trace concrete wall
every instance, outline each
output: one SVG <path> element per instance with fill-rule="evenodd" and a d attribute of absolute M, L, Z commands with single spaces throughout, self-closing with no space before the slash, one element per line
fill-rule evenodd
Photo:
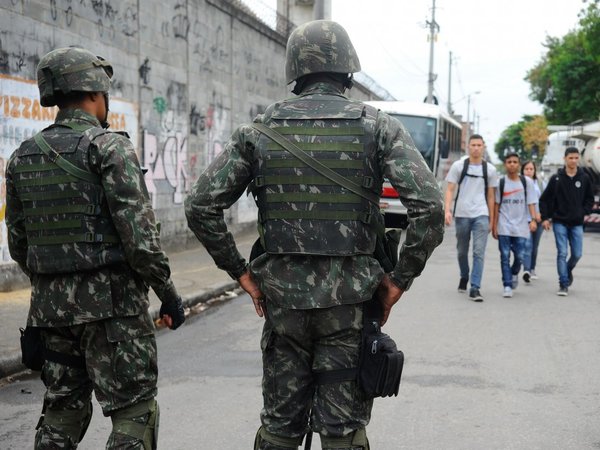
<path fill-rule="evenodd" d="M 265 25 L 236 1 L 218 0 L 120 0 L 4 0 L 0 5 L 0 170 L 19 143 L 52 122 L 57 108 L 40 108 L 36 83 L 36 65 L 46 52 L 58 47 L 80 45 L 109 60 L 115 69 L 111 94 L 111 128 L 129 132 L 141 162 L 148 169 L 146 180 L 161 227 L 162 241 L 168 249 L 187 245 L 194 237 L 187 229 L 182 202 L 200 173 L 221 151 L 229 135 L 238 124 L 249 121 L 275 100 L 291 95 L 284 79 L 285 45 L 287 38 Z M 8 253 L 4 220 L 5 188 L 2 180 L 0 196 L 0 291 L 6 286 L 15 266 Z M 256 221 L 256 210 L 251 199 L 245 196 L 225 214 L 233 229 Z M 352 92 L 357 99 L 373 99 L 372 92 L 358 85 Z"/>

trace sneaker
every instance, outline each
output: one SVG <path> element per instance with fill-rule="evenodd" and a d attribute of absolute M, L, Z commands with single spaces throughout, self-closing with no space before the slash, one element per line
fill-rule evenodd
<path fill-rule="evenodd" d="M 458 292 L 462 293 L 466 292 L 467 288 L 468 279 L 466 278 L 460 278 L 459 284 L 458 287 Z"/>
<path fill-rule="evenodd" d="M 573 276 L 572 269 L 568 271 L 568 285 L 566 286 L 570 287 L 572 285 L 573 281 Z"/>
<path fill-rule="evenodd" d="M 475 288 L 473 288 L 470 290 L 469 299 L 475 302 L 481 302 L 483 301 L 483 297 L 480 292 L 479 289 Z"/>
<path fill-rule="evenodd" d="M 557 292 L 557 295 L 560 296 L 568 296 L 568 287 L 562 286 L 561 286 Z"/>
<path fill-rule="evenodd" d="M 512 274 L 512 289 L 516 289 L 518 286 L 518 274 L 514 274 L 513 276 Z"/>
<path fill-rule="evenodd" d="M 524 271 L 523 276 L 522 275 L 523 281 L 527 284 L 529 284 L 531 279 L 531 273 L 528 271 Z"/>
<path fill-rule="evenodd" d="M 538 277 L 534 270 L 531 270 L 530 273 L 530 279 L 533 280 L 537 280 L 538 278 Z"/>
<path fill-rule="evenodd" d="M 505 298 L 509 298 L 513 297 L 513 292 L 511 287 L 507 286 L 505 286 L 503 292 L 503 297 Z"/>

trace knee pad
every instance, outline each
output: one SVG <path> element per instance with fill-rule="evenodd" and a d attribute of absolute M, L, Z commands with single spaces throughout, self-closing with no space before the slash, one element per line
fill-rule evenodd
<path fill-rule="evenodd" d="M 145 450 L 156 450 L 159 425 L 159 408 L 156 400 L 150 399 L 114 412 L 111 417 L 113 428 L 107 444 L 107 448 L 120 448 L 120 446 L 135 445 L 142 445 Z"/>
<path fill-rule="evenodd" d="M 254 444 L 254 450 L 297 450 L 299 445 L 302 443 L 302 437 L 298 438 L 290 438 L 277 436 L 268 432 L 261 426 L 257 432 Z"/>
<path fill-rule="evenodd" d="M 321 436 L 321 442 L 323 450 L 370 450 L 369 442 L 367 437 L 365 428 L 362 428 L 342 437 Z"/>
<path fill-rule="evenodd" d="M 47 442 L 59 442 L 64 444 L 66 449 L 76 448 L 78 443 L 82 440 L 88 428 L 92 415 L 92 405 L 91 400 L 84 408 L 72 410 L 56 410 L 48 408 L 45 409 L 37 427 L 38 431 L 36 434 L 36 448 L 47 448 Z M 38 447 L 38 435 L 40 440 L 40 446 Z"/>

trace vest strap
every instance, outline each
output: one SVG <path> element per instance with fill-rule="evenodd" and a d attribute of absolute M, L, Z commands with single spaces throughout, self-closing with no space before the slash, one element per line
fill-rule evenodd
<path fill-rule="evenodd" d="M 266 211 L 264 215 L 261 217 L 263 221 L 270 220 L 302 219 L 311 220 L 334 220 L 332 221 L 348 220 L 359 221 L 370 225 L 371 218 L 371 214 L 362 212 L 348 211 L 327 211 L 319 210 L 303 211 L 297 210 L 293 211 L 283 210 L 274 210 L 272 211 Z"/>
<path fill-rule="evenodd" d="M 363 161 L 353 160 L 318 160 L 326 167 L 333 169 L 354 169 L 359 170 L 363 169 Z M 298 168 L 309 167 L 308 164 L 300 162 L 295 159 L 268 159 L 266 162 L 266 168 Z"/>
<path fill-rule="evenodd" d="M 360 197 L 352 194 L 341 194 L 321 193 L 304 192 L 300 193 L 266 193 L 266 201 L 269 203 L 292 202 L 321 203 L 334 203 L 338 204 L 343 203 L 350 203 L 354 204 L 363 202 Z"/>
<path fill-rule="evenodd" d="M 52 200 L 72 198 L 78 198 L 82 196 L 81 192 L 72 190 L 74 191 L 46 191 L 26 192 L 20 195 L 22 201 L 39 201 Z"/>
<path fill-rule="evenodd" d="M 299 148 L 305 151 L 324 152 L 353 152 L 362 153 L 364 150 L 364 145 L 361 143 L 350 143 L 336 142 L 334 143 L 295 143 Z M 267 151 L 279 151 L 284 150 L 284 147 L 274 142 L 267 143 Z"/>
<path fill-rule="evenodd" d="M 100 205 L 94 204 L 88 204 L 84 205 L 65 205 L 53 206 L 30 208 L 24 208 L 24 215 L 27 217 L 51 214 L 65 214 L 82 213 L 88 215 L 100 215 L 101 211 Z"/>
<path fill-rule="evenodd" d="M 92 233 L 82 233 L 84 234 L 43 236 L 27 238 L 31 245 L 56 245 L 81 242 L 88 243 L 119 243 L 120 241 L 118 237 L 113 235 L 109 235 Z"/>
<path fill-rule="evenodd" d="M 101 184 L 101 180 L 99 176 L 90 172 L 81 169 L 65 159 L 49 145 L 40 132 L 34 136 L 34 140 L 38 146 L 48 157 L 53 163 L 55 163 L 66 172 L 75 177 L 95 184 Z"/>
<path fill-rule="evenodd" d="M 61 229 L 76 228 L 80 228 L 82 224 L 82 220 L 63 220 L 65 221 L 38 222 L 24 225 L 28 231 L 52 230 Z"/>
<path fill-rule="evenodd" d="M 356 135 L 360 136 L 364 135 L 365 131 L 362 127 L 327 128 L 315 127 L 307 127 L 293 126 L 287 127 L 278 127 L 268 128 L 282 135 L 299 135 L 322 136 L 343 136 Z M 256 125 L 260 125 L 264 126 L 263 124 L 255 123 L 251 125 L 256 128 Z M 284 144 L 279 144 L 284 147 Z"/>

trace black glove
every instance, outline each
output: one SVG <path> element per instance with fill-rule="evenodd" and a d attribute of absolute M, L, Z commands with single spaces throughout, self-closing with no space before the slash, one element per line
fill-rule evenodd
<path fill-rule="evenodd" d="M 185 317 L 184 308 L 182 302 L 181 297 L 177 296 L 176 299 L 172 299 L 164 301 L 161 306 L 159 313 L 161 318 L 165 315 L 169 315 L 172 320 L 172 324 L 171 329 L 173 330 L 177 329 L 180 325 L 184 323 Z"/>

